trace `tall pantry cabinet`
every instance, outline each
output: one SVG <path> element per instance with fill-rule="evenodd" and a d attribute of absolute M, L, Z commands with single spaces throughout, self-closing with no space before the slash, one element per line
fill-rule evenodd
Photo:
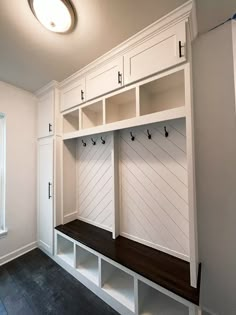
<path fill-rule="evenodd" d="M 59 102 L 58 90 L 56 82 L 52 82 L 47 86 L 37 92 L 38 102 L 37 114 L 38 126 L 38 135 L 37 147 L 38 151 L 37 160 L 37 197 L 37 238 L 39 247 L 52 255 L 53 253 L 53 230 L 56 225 L 60 223 L 60 194 L 56 192 L 60 184 L 59 168 L 60 162 L 60 154 L 61 136 L 60 132 L 61 128 L 58 106 Z M 55 210 L 57 206 L 57 212 Z"/>

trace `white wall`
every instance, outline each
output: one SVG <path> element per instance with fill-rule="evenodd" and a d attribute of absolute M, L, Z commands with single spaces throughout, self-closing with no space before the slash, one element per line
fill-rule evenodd
<path fill-rule="evenodd" d="M 236 124 L 234 78 L 234 72 L 231 23 L 227 23 L 221 27 L 199 37 L 194 44 L 193 51 L 193 57 L 194 82 L 196 154 L 197 195 L 198 215 L 199 254 L 202 267 L 201 304 L 215 314 L 224 315 L 236 315 L 236 300 L 235 296 L 236 290 Z"/>
<path fill-rule="evenodd" d="M 32 248 L 35 244 L 36 238 L 36 100 L 34 96 L 29 93 L 0 81 L 0 111 L 6 114 L 7 123 L 6 132 L 7 137 L 6 146 L 7 162 L 6 173 L 6 225 L 9 231 L 7 236 L 0 239 L 0 264 L 25 250 Z"/>

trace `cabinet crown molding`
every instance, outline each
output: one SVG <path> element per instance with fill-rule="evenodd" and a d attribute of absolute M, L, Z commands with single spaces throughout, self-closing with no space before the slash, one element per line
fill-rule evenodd
<path fill-rule="evenodd" d="M 112 49 L 100 57 L 90 63 L 67 78 L 59 83 L 60 88 L 64 87 L 83 77 L 93 71 L 98 67 L 106 63 L 111 61 L 119 56 L 123 55 L 133 48 L 149 38 L 153 37 L 157 34 L 162 32 L 180 22 L 183 21 L 189 22 L 190 26 L 190 39 L 193 40 L 197 35 L 196 11 L 195 8 L 195 0 L 190 0 L 153 23 L 131 37 L 122 43 Z"/>
<path fill-rule="evenodd" d="M 59 82 L 55 81 L 57 80 L 53 80 L 46 85 L 41 88 L 35 92 L 35 94 L 37 97 L 41 97 L 43 96 L 54 89 L 55 88 L 59 88 Z"/>

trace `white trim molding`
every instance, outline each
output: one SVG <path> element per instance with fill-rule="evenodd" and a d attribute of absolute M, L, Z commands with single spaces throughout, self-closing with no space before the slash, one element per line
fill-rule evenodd
<path fill-rule="evenodd" d="M 2 230 L 0 230 L 0 239 L 6 236 L 8 232 L 8 229 L 6 228 Z"/>
<path fill-rule="evenodd" d="M 7 263 L 16 258 L 36 248 L 37 248 L 37 241 L 30 243 L 5 255 L 0 257 L 0 266 Z"/>
<path fill-rule="evenodd" d="M 193 0 L 189 0 L 181 6 L 164 16 L 142 30 L 119 45 L 109 51 L 86 66 L 59 83 L 60 88 L 64 87 L 71 83 L 76 81 L 80 78 L 85 76 L 96 68 L 101 65 L 109 62 L 118 57 L 123 55 L 141 43 L 148 38 L 156 35 L 157 34 L 182 21 L 188 21 L 190 25 L 191 34 L 190 35 L 192 40 L 196 37 L 197 29 L 196 17 L 196 13 L 192 12 L 194 5 Z M 37 92 L 36 95 L 41 92 L 43 88 Z"/>

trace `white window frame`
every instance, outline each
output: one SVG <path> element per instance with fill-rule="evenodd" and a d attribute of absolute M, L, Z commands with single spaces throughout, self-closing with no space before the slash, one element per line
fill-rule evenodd
<path fill-rule="evenodd" d="M 7 234 L 6 223 L 6 218 L 5 213 L 6 207 L 6 118 L 5 114 L 4 114 L 0 112 L 0 130 L 1 128 L 0 135 L 0 182 L 1 180 L 0 187 L 0 238 L 6 235 Z"/>

